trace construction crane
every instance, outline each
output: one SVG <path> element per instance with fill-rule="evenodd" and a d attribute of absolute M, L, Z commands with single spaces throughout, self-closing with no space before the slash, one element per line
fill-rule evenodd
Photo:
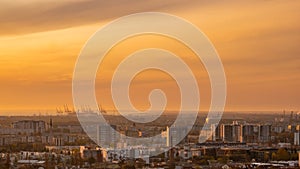
<path fill-rule="evenodd" d="M 68 114 L 72 112 L 68 107 L 68 105 L 66 103 L 64 106 L 64 111 Z"/>
<path fill-rule="evenodd" d="M 106 110 L 104 109 L 103 108 L 100 104 L 100 107 L 98 103 L 98 107 L 99 113 L 106 114 L 107 114 Z"/>
<path fill-rule="evenodd" d="M 63 111 L 59 108 L 56 108 L 57 115 L 63 115 Z"/>

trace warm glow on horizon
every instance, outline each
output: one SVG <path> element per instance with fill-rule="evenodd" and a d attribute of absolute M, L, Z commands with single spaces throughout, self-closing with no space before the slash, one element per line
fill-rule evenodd
<path fill-rule="evenodd" d="M 224 65 L 227 81 L 227 101 L 225 110 L 230 111 L 263 110 L 291 110 L 300 111 L 300 50 L 299 46 L 300 38 L 300 1 L 287 0 L 261 1 L 200 1 L 187 3 L 179 0 L 164 2 L 156 0 L 150 2 L 136 1 L 128 2 L 122 1 L 106 2 L 88 1 L 68 1 L 58 2 L 46 1 L 42 2 L 30 0 L 29 1 L 5 2 L 0 3 L 0 94 L 0 115 L 9 115 L 45 112 L 54 113 L 57 107 L 62 107 L 65 103 L 72 107 L 72 76 L 78 54 L 90 36 L 102 26 L 118 17 L 136 12 L 153 11 L 170 13 L 183 18 L 195 25 L 206 34 L 214 45 Z M 202 64 L 190 50 L 179 42 L 170 38 L 152 35 L 144 35 L 130 38 L 120 43 L 109 52 L 104 60 L 106 64 L 98 70 L 96 82 L 96 90 L 98 102 L 106 109 L 114 109 L 110 94 L 109 86 L 112 74 L 121 59 L 137 50 L 145 48 L 162 48 L 173 52 L 182 58 L 190 66 L 198 80 L 201 98 L 201 110 L 207 110 L 210 105 L 210 92 L 208 76 Z M 167 108 L 171 110 L 178 109 L 179 99 L 178 87 L 171 77 L 161 72 L 151 70 L 141 73 L 134 79 L 130 94 L 132 101 L 136 107 L 143 110 L 149 108 L 148 95 L 152 88 L 160 88 L 164 90 L 170 99 Z M 5 10 L 4 5 L 10 6 Z"/>

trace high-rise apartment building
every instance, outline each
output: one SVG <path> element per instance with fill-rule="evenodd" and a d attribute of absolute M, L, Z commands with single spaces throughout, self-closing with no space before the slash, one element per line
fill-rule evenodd
<path fill-rule="evenodd" d="M 269 124 L 262 124 L 264 125 L 259 125 L 259 142 L 264 143 L 269 142 L 271 137 L 271 125 Z"/>
<path fill-rule="evenodd" d="M 294 145 L 300 145 L 300 133 L 299 132 L 300 131 L 294 133 Z"/>

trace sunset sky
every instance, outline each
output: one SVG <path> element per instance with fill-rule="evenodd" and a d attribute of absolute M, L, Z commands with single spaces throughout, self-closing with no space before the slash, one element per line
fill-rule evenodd
<path fill-rule="evenodd" d="M 119 17 L 129 14 L 140 12 L 163 12 L 175 15 L 185 19 L 192 23 L 205 33 L 214 45 L 223 63 L 227 80 L 227 101 L 225 110 L 230 111 L 269 110 L 280 111 L 284 109 L 300 111 L 300 1 L 294 0 L 263 0 L 243 1 L 235 0 L 191 1 L 175 0 L 169 1 L 153 0 L 149 1 L 133 0 L 105 1 L 94 0 L 40 1 L 27 0 L 7 1 L 1 0 L 0 6 L 0 115 L 55 112 L 56 107 L 61 107 L 65 104 L 72 105 L 72 77 L 75 64 L 80 51 L 90 36 L 102 26 Z M 209 82 L 207 74 L 201 64 L 194 60 L 194 54 L 181 44 L 169 38 L 147 35 L 131 38 L 119 44 L 107 54 L 105 65 L 99 69 L 96 84 L 97 98 L 101 105 L 108 110 L 113 108 L 109 93 L 108 85 L 114 69 L 122 58 L 139 49 L 154 47 L 167 49 L 181 56 L 192 69 L 198 81 L 201 94 L 201 110 L 205 110 L 209 107 L 210 99 Z M 151 90 L 158 87 L 165 90 L 170 99 L 168 109 L 178 109 L 178 89 L 174 82 L 168 75 L 153 70 L 139 74 L 133 82 L 133 86 L 130 94 L 133 102 L 137 108 L 146 109 L 149 105 L 147 98 Z"/>

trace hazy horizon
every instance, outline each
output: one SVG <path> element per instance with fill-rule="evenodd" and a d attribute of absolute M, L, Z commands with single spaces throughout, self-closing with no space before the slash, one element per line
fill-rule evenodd
<path fill-rule="evenodd" d="M 63 116 L 68 115 L 67 113 L 59 114 L 57 113 L 55 109 L 51 110 L 47 110 L 43 111 L 39 110 L 34 111 L 29 110 L 23 111 L 12 111 L 2 112 L 0 115 L 1 116 Z M 300 112 L 300 111 L 296 110 L 239 110 L 236 110 L 232 111 L 224 111 L 223 114 L 228 114 L 232 113 L 241 114 L 254 114 L 258 113 L 265 114 L 276 114 L 280 115 L 284 113 L 288 114 L 291 112 L 293 112 L 299 114 Z M 118 115 L 122 116 L 120 114 L 116 113 L 116 110 L 109 110 L 107 111 L 109 115 Z M 167 110 L 164 112 L 171 114 L 175 114 L 178 112 L 174 110 Z M 200 110 L 199 113 L 201 114 L 205 114 L 209 111 L 207 110 Z M 183 111 L 186 112 L 190 112 L 188 111 Z"/>

